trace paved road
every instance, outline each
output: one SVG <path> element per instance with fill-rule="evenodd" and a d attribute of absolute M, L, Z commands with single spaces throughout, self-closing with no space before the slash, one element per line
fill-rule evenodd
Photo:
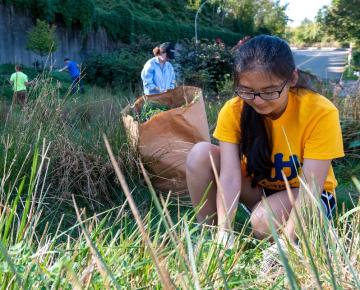
<path fill-rule="evenodd" d="M 347 58 L 348 52 L 345 50 L 324 50 L 326 49 L 318 50 L 297 50 L 293 50 L 295 59 L 296 65 L 303 70 L 308 70 L 319 77 L 323 79 L 328 79 L 339 80 L 344 69 L 344 66 Z"/>

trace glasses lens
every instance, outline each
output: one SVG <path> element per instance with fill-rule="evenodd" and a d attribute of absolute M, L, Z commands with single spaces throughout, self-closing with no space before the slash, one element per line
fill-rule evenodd
<path fill-rule="evenodd" d="M 244 92 L 236 91 L 237 95 L 243 99 L 254 99 L 254 94 L 252 93 L 248 93 Z"/>
<path fill-rule="evenodd" d="M 280 96 L 278 92 L 271 92 L 267 93 L 262 93 L 261 92 L 260 97 L 266 100 L 270 100 L 279 98 L 279 96 Z"/>

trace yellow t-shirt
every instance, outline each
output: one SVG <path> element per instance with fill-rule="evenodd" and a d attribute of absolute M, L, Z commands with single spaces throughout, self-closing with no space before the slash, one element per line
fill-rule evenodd
<path fill-rule="evenodd" d="M 300 169 L 300 165 L 306 159 L 328 160 L 344 156 L 342 137 L 339 119 L 339 114 L 337 109 L 329 100 L 322 96 L 309 90 L 301 89 L 292 89 L 289 93 L 288 102 L 287 106 L 283 114 L 276 120 L 266 119 L 272 135 L 273 148 L 272 155 L 272 161 L 274 165 L 270 177 L 261 181 L 260 185 L 266 188 L 276 190 L 282 190 L 286 188 L 281 173 L 283 169 L 291 187 L 299 187 L 299 181 L 297 177 Z M 219 114 L 216 128 L 213 136 L 220 141 L 238 144 L 240 143 L 240 119 L 243 102 L 238 96 L 225 103 Z M 337 183 L 331 166 L 323 189 L 333 193 Z"/>

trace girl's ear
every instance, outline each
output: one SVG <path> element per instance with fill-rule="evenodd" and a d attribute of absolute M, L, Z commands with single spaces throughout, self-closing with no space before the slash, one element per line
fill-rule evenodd
<path fill-rule="evenodd" d="M 293 71 L 292 76 L 290 82 L 290 86 L 293 87 L 297 84 L 299 77 L 299 73 L 297 68 Z"/>

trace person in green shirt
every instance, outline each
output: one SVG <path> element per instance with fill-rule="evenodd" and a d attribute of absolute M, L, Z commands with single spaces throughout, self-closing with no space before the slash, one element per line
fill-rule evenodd
<path fill-rule="evenodd" d="M 14 67 L 16 72 L 12 74 L 10 78 L 10 82 L 13 87 L 14 92 L 13 99 L 13 104 L 18 104 L 22 106 L 26 103 L 26 86 L 28 86 L 32 83 L 28 81 L 28 76 L 22 72 L 22 68 L 19 64 Z"/>

